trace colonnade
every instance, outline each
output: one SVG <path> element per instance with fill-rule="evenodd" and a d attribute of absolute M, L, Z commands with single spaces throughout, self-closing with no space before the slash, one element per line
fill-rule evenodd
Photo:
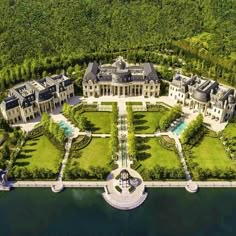
<path fill-rule="evenodd" d="M 139 96 L 143 95 L 143 85 L 130 85 L 124 86 L 104 85 L 100 85 L 99 88 L 98 95 L 101 96 L 117 95 L 120 96 Z"/>

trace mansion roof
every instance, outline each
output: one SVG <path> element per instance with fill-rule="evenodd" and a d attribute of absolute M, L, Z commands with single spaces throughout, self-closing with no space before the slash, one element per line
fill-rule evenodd
<path fill-rule="evenodd" d="M 2 101 L 1 106 L 7 110 L 11 109 L 20 105 L 20 106 L 25 107 L 32 106 L 34 101 L 39 102 L 45 101 L 49 99 L 50 99 L 58 93 L 64 91 L 66 87 L 72 84 L 72 80 L 67 77 L 63 75 L 54 75 L 54 76 L 43 78 L 38 80 L 34 80 L 30 81 L 17 85 L 9 90 L 9 96 L 7 97 Z"/>
<path fill-rule="evenodd" d="M 124 83 L 136 81 L 148 81 L 152 80 L 159 83 L 159 79 L 155 70 L 152 63 L 143 63 L 142 65 L 134 66 L 133 65 L 129 66 L 129 65 L 122 57 L 118 57 L 115 62 L 111 65 L 99 65 L 95 62 L 89 63 L 84 76 L 83 81 L 86 82 L 90 81 L 90 80 L 94 82 L 105 81 L 111 81 L 115 83 Z"/>
<path fill-rule="evenodd" d="M 221 108 L 223 107 L 225 103 L 231 104 L 235 104 L 236 103 L 236 99 L 235 90 L 230 88 L 225 87 L 221 85 L 216 81 L 212 80 L 204 80 L 196 76 L 189 77 L 178 74 L 176 74 L 173 79 L 171 83 L 171 85 L 178 88 L 178 91 L 185 93 L 189 92 L 192 98 L 197 101 L 203 103 L 211 102 L 215 104 L 215 106 Z"/>

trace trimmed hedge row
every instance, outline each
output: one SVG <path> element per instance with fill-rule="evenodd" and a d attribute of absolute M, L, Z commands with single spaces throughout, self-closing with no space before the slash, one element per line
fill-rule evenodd
<path fill-rule="evenodd" d="M 122 189 L 117 185 L 116 184 L 115 188 L 117 191 L 121 193 L 122 191 Z"/>
<path fill-rule="evenodd" d="M 155 104 L 147 104 L 147 111 L 151 111 L 164 112 L 168 110 L 169 109 L 161 105 Z"/>
<path fill-rule="evenodd" d="M 176 148 L 174 144 L 167 142 L 164 138 L 160 137 L 161 138 L 157 138 L 158 141 L 160 145 L 161 146 L 166 149 L 172 151 L 176 151 Z"/>
<path fill-rule="evenodd" d="M 31 139 L 36 138 L 42 135 L 43 135 L 43 130 L 44 132 L 43 126 L 39 125 L 41 126 L 39 126 L 28 132 L 27 137 L 27 138 Z"/>
<path fill-rule="evenodd" d="M 91 141 L 92 140 L 92 136 L 88 136 L 86 134 L 80 142 L 77 142 L 73 143 L 72 151 L 73 149 L 73 151 L 77 151 L 82 149 L 86 147 Z"/>
<path fill-rule="evenodd" d="M 7 132 L 4 132 L 2 138 L 0 140 L 0 146 L 8 139 L 9 135 Z"/>
<path fill-rule="evenodd" d="M 25 167 L 21 167 L 15 166 L 9 172 L 9 178 L 20 179 L 20 180 L 31 179 L 56 179 L 57 174 L 52 172 L 52 170 L 45 168 L 40 168 L 36 167 L 31 170 Z"/>

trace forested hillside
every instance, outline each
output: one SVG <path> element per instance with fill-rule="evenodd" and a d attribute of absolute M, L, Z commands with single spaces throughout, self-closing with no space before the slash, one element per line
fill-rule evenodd
<path fill-rule="evenodd" d="M 189 65 L 188 69 L 225 81 L 232 85 L 236 85 L 236 0 L 230 0 L 123 0 L 0 0 L 0 86 L 2 90 L 17 82 L 41 76 L 43 72 L 52 73 L 59 69 L 74 70 L 75 65 L 83 66 L 88 60 L 95 59 L 111 60 L 115 53 L 122 54 L 134 60 L 142 61 L 153 59 L 155 63 L 160 63 L 160 54 L 171 52 L 171 61 L 174 56 L 185 59 Z"/>

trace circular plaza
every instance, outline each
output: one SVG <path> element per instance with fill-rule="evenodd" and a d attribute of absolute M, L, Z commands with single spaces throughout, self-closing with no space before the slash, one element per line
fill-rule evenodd
<path fill-rule="evenodd" d="M 148 194 L 145 191 L 145 187 L 142 178 L 139 173 L 138 173 L 134 170 L 129 168 L 125 169 L 118 168 L 110 173 L 107 179 L 107 184 L 105 187 L 105 191 L 103 194 L 104 199 L 113 207 L 122 210 L 128 210 L 133 209 L 139 206 L 143 203 L 146 198 Z"/>

